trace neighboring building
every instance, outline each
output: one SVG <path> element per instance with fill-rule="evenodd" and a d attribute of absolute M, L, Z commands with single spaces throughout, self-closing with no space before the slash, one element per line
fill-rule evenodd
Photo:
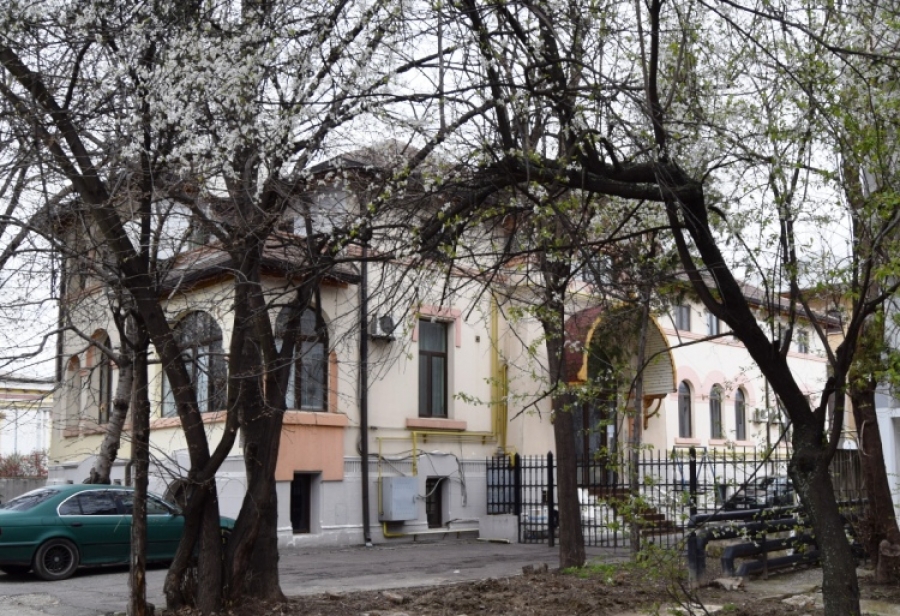
<path fill-rule="evenodd" d="M 0 378 L 0 457 L 7 457 L 13 454 L 28 455 L 38 452 L 44 453 L 50 448 L 51 426 L 51 413 L 53 406 L 53 394 L 55 385 L 52 379 L 43 379 L 5 376 Z"/>
<path fill-rule="evenodd" d="M 541 395 L 546 373 L 539 321 L 516 310 L 516 293 L 486 293 L 465 270 L 413 271 L 403 263 L 392 263 L 372 272 L 366 289 L 362 289 L 360 267 L 345 265 L 332 272 L 319 289 L 319 305 L 300 317 L 300 355 L 294 363 L 276 471 L 279 511 L 279 537 L 283 544 L 361 543 L 362 440 L 369 445 L 370 507 L 374 539 L 380 541 L 430 529 L 481 530 L 488 528 L 485 459 L 500 453 L 543 454 L 554 449 L 549 397 Z M 693 446 L 719 449 L 775 443 L 781 422 L 772 395 L 741 344 L 728 336 L 679 348 L 679 342 L 697 342 L 722 327 L 688 299 L 651 323 L 647 356 L 654 355 L 645 375 L 643 441 L 659 449 Z M 225 356 L 231 333 L 232 282 L 225 254 L 197 238 L 194 248 L 175 256 L 163 302 L 183 349 L 191 359 L 210 444 L 215 445 L 224 426 Z M 117 373 L 114 363 L 72 333 L 63 336 L 64 380 L 55 407 L 53 438 L 50 449 L 51 479 L 80 481 L 87 477 L 105 431 Z M 571 384 L 595 382 L 612 363 L 610 342 L 597 334 L 608 314 L 592 305 L 589 292 L 573 289 L 574 314 L 568 325 L 566 376 Z M 588 456 L 627 439 L 628 426 L 619 410 L 629 404 L 625 377 L 633 363 L 633 346 L 620 339 L 621 360 L 600 401 L 584 405 L 577 447 Z M 157 361 L 151 370 L 153 490 L 164 493 L 189 465 L 185 441 Z M 271 293 L 270 311 L 278 335 L 290 317 L 279 300 L 292 285 L 293 255 L 289 247 L 304 228 L 296 212 L 267 248 L 265 284 Z M 100 287 L 88 277 L 68 287 L 69 313 L 93 339 L 114 349 L 119 343 Z M 246 485 L 240 438 L 217 475 L 222 514 L 237 515 Z M 825 380 L 825 360 L 812 335 L 798 340 L 790 361 L 800 383 L 814 396 Z M 313 204 L 328 217 L 358 212 L 362 198 L 347 187 L 331 187 L 314 196 Z M 360 388 L 359 333 L 364 326 L 369 333 L 368 388 Z M 130 448 L 125 437 L 113 477 L 123 481 Z M 357 320 L 363 294 L 373 307 L 364 325 Z M 404 277 L 415 296 L 394 296 L 391 292 Z M 360 433 L 362 400 L 368 408 L 369 434 Z M 512 285 L 513 269 L 496 286 Z"/>

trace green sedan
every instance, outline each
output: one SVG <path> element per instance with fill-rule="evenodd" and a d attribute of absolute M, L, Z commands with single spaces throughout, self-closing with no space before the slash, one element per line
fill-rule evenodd
<path fill-rule="evenodd" d="M 70 577 L 79 565 L 101 565 L 129 562 L 132 505 L 134 496 L 132 488 L 106 485 L 59 485 L 45 487 L 29 492 L 0 505 L 0 570 L 9 574 L 24 573 L 31 570 L 43 580 L 61 580 Z M 184 519 L 178 507 L 151 493 L 147 502 L 147 562 L 166 562 L 173 558 L 183 531 Z M 233 528 L 234 520 L 222 517 L 220 523 L 224 533 Z"/>

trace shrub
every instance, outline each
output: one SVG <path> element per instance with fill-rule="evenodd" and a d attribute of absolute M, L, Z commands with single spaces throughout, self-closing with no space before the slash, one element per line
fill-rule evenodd
<path fill-rule="evenodd" d="M 47 455 L 45 451 L 34 451 L 28 454 L 21 454 L 15 453 L 4 456 L 0 455 L 0 477 L 5 478 L 46 478 L 48 474 L 47 465 Z"/>

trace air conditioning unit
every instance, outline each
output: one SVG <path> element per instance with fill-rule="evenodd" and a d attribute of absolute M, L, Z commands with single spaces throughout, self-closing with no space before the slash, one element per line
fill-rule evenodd
<path fill-rule="evenodd" d="M 394 333 L 397 328 L 398 324 L 397 320 L 391 315 L 380 315 L 372 318 L 369 327 L 369 334 L 372 339 L 376 340 L 391 341 L 395 340 L 395 335 Z"/>
<path fill-rule="evenodd" d="M 763 408 L 758 408 L 753 411 L 752 421 L 755 423 L 767 423 L 768 419 L 768 414 L 767 409 Z"/>

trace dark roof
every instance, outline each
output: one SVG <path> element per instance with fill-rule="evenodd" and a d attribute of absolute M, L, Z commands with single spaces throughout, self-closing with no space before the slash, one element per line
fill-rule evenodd
<path fill-rule="evenodd" d="M 772 289 L 768 291 L 744 281 L 738 280 L 739 285 L 745 298 L 751 306 L 776 312 L 785 313 L 790 310 L 790 301 L 786 293 Z M 840 320 L 832 315 L 814 311 L 813 316 L 818 322 L 828 327 L 840 328 Z M 703 272 L 701 276 L 710 290 L 715 292 L 718 288 L 713 275 L 708 272 Z M 682 273 L 677 276 L 679 282 L 686 284 L 688 289 L 692 291 L 687 275 Z M 801 316 L 806 317 L 806 313 L 801 306 L 798 312 Z"/>
<path fill-rule="evenodd" d="M 230 254 L 214 243 L 178 256 L 167 273 L 162 285 L 163 289 L 172 290 L 181 287 L 190 287 L 204 281 L 231 274 L 237 268 Z M 286 233 L 276 233 L 269 236 L 266 240 L 261 264 L 263 269 L 289 278 L 297 277 L 304 278 L 314 274 L 306 249 L 302 245 L 304 238 Z M 346 283 L 357 283 L 359 279 L 358 269 L 351 263 L 340 263 L 330 267 L 323 275 L 323 280 L 336 281 Z"/>

